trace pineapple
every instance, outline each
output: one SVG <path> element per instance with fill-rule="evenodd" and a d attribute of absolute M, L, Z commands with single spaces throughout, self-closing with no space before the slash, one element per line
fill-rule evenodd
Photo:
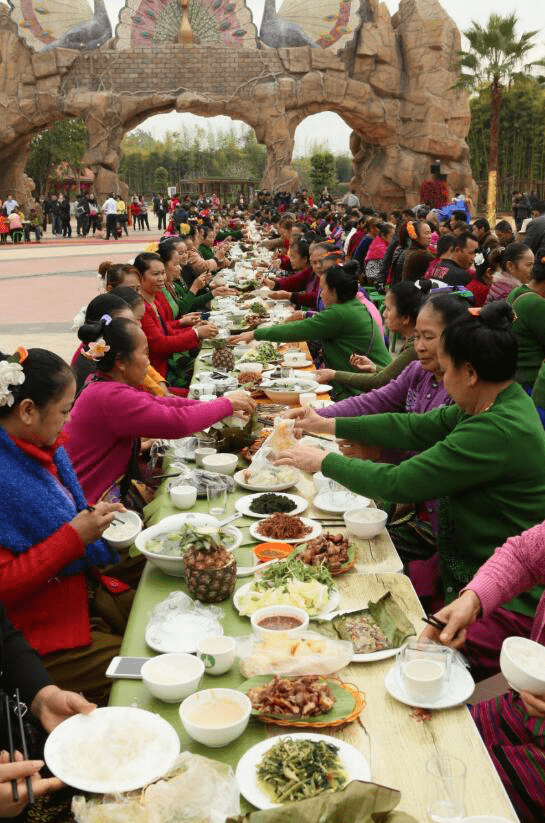
<path fill-rule="evenodd" d="M 190 595 L 201 602 L 210 603 L 226 600 L 234 591 L 236 580 L 236 561 L 233 554 L 225 549 L 214 534 L 208 534 L 202 530 L 187 534 L 190 544 L 184 555 L 185 576 Z"/>
<path fill-rule="evenodd" d="M 235 360 L 233 352 L 227 347 L 227 340 L 223 339 L 219 340 L 212 340 L 214 351 L 212 355 L 212 363 L 213 367 L 220 370 L 229 372 L 233 370 L 235 366 Z"/>

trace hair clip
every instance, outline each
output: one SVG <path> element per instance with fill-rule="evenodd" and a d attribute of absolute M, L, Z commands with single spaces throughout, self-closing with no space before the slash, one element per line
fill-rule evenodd
<path fill-rule="evenodd" d="M 482 309 L 481 307 L 468 307 L 468 310 L 467 308 L 469 314 L 475 317 L 479 317 L 481 313 Z"/>
<path fill-rule="evenodd" d="M 109 326 L 112 322 L 112 318 L 109 314 L 105 314 L 100 318 L 100 322 L 104 324 L 105 326 Z"/>

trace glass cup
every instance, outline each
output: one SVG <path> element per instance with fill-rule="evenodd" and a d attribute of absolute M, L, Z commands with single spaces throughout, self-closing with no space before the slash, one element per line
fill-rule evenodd
<path fill-rule="evenodd" d="M 206 395 L 215 395 L 215 385 L 213 381 L 208 381 L 202 380 L 200 383 L 201 394 Z"/>
<path fill-rule="evenodd" d="M 207 486 L 207 499 L 209 506 L 209 514 L 215 517 L 220 517 L 225 516 L 227 500 L 227 489 L 225 485 L 221 483 L 212 483 Z"/>
<path fill-rule="evenodd" d="M 432 702 L 438 698 L 449 681 L 453 654 L 451 649 L 447 647 L 432 641 L 411 638 L 405 642 L 398 655 L 398 662 L 406 690 L 412 697 L 421 702 Z"/>
<path fill-rule="evenodd" d="M 312 406 L 317 400 L 317 396 L 315 392 L 304 392 L 299 394 L 299 402 L 302 407 L 308 406 Z"/>
<path fill-rule="evenodd" d="M 431 799 L 427 808 L 428 818 L 436 823 L 444 823 L 463 820 L 464 814 L 464 794 L 465 788 L 466 766 L 462 760 L 456 757 L 439 752 L 429 757 L 426 763 L 426 771 Z"/>
<path fill-rule="evenodd" d="M 291 369 L 288 367 L 282 366 L 280 370 L 282 379 L 286 379 L 291 378 L 293 374 Z"/>

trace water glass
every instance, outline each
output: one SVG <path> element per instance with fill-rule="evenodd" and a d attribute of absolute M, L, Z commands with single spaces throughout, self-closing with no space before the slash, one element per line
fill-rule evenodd
<path fill-rule="evenodd" d="M 207 498 L 209 506 L 209 511 L 210 515 L 217 517 L 225 516 L 227 500 L 227 487 L 222 483 L 212 483 L 207 486 Z"/>
<path fill-rule="evenodd" d="M 426 768 L 431 799 L 427 809 L 428 817 L 436 823 L 452 823 L 463 820 L 464 815 L 464 801 L 466 766 L 462 760 L 453 756 L 438 752 L 427 759 Z"/>
<path fill-rule="evenodd" d="M 282 366 L 280 370 L 282 379 L 287 379 L 292 377 L 293 373 L 291 369 L 287 367 Z"/>
<path fill-rule="evenodd" d="M 312 406 L 317 400 L 317 396 L 315 392 L 304 392 L 299 394 L 299 402 L 302 407 L 308 406 Z"/>
<path fill-rule="evenodd" d="M 200 385 L 201 395 L 215 395 L 215 385 L 213 381 L 205 380 L 201 380 Z"/>

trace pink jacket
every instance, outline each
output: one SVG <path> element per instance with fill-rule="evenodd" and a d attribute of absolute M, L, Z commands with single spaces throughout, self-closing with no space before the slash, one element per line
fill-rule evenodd
<path fill-rule="evenodd" d="M 382 236 L 378 235 L 372 240 L 365 258 L 365 264 L 370 260 L 382 260 L 385 256 L 387 251 L 388 245 Z"/>
<path fill-rule="evenodd" d="M 233 410 L 230 400 L 224 397 L 207 402 L 201 402 L 178 397 L 161 397 L 153 396 L 143 390 L 111 380 L 88 383 L 77 399 L 65 429 L 69 439 L 65 446 L 87 499 L 93 504 L 127 470 L 134 440 L 139 437 L 178 438 L 193 434 L 231 414 Z"/>
<path fill-rule="evenodd" d="M 487 616 L 501 604 L 537 585 L 545 585 L 545 521 L 516 536 L 509 538 L 481 567 L 466 588 L 474 591 L 481 601 L 483 616 Z M 545 645 L 545 592 L 539 602 L 534 618 L 531 638 Z"/>

